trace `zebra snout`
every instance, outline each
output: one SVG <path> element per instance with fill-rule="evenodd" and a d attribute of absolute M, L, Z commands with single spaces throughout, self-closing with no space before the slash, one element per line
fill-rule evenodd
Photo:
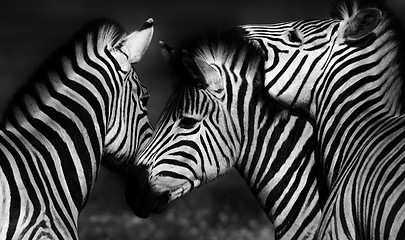
<path fill-rule="evenodd" d="M 152 213 L 159 213 L 163 212 L 166 208 L 168 204 L 169 200 L 169 192 L 159 193 L 155 193 L 152 188 L 149 181 L 149 175 L 148 166 L 142 165 L 130 169 L 127 176 L 127 180 L 125 190 L 125 195 L 127 204 L 131 207 L 135 215 L 141 218 L 146 218 Z"/>

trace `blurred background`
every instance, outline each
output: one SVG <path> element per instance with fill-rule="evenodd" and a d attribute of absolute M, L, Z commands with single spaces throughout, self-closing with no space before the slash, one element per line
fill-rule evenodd
<path fill-rule="evenodd" d="M 178 46 L 182 40 L 193 33 L 212 28 L 227 28 L 249 23 L 268 23 L 313 18 L 328 18 L 330 3 L 324 0 L 290 0 L 276 1 L 252 0 L 248 1 L 236 0 L 207 0 L 203 1 L 189 0 L 143 1 L 71 0 L 67 1 L 55 0 L 44 0 L 28 1 L 14 0 L 2 3 L 0 10 L 0 111 L 2 111 L 16 88 L 24 82 L 27 78 L 49 54 L 66 41 L 73 33 L 89 20 L 98 17 L 105 17 L 113 19 L 120 23 L 129 31 L 137 30 L 150 16 L 155 20 L 155 34 L 148 51 L 141 62 L 135 66 L 140 77 L 149 90 L 151 97 L 148 108 L 151 121 L 155 123 L 172 90 L 170 71 L 161 56 L 158 41 L 162 40 L 174 47 Z M 123 182 L 108 170 L 102 169 L 90 199 L 80 218 L 79 225 L 79 239 L 204 239 L 273 239 L 273 230 L 269 221 L 243 181 L 235 171 L 218 180 L 206 185 L 177 201 L 163 215 L 157 215 L 145 220 L 137 218 L 126 205 L 123 195 Z M 389 4 L 401 21 L 405 24 L 405 0 L 387 0 Z"/>

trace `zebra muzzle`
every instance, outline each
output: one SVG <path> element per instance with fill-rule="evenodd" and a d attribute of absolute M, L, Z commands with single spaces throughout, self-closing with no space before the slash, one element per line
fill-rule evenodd
<path fill-rule="evenodd" d="M 157 193 L 153 191 L 148 179 L 149 173 L 147 165 L 142 165 L 133 168 L 128 171 L 127 180 L 125 189 L 125 193 L 126 201 L 133 211 L 135 215 L 141 218 L 147 218 L 150 214 L 155 213 L 161 213 L 167 208 L 170 196 L 169 192 Z"/>

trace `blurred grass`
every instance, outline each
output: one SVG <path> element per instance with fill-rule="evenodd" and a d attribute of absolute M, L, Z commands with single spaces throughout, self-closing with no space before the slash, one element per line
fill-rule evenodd
<path fill-rule="evenodd" d="M 258 240 L 267 239 L 273 239 L 273 230 L 270 223 L 256 199 L 252 195 L 237 172 L 233 171 L 216 181 L 203 186 L 171 204 L 169 208 L 161 215 L 153 215 L 147 219 L 141 219 L 132 214 L 131 210 L 126 205 L 123 193 L 123 182 L 107 170 L 103 169 L 87 205 L 79 218 L 79 237 L 84 240 L 107 239 L 138 239 L 175 240 L 190 239 L 203 240 L 230 239 L 237 240 L 254 239 Z"/>

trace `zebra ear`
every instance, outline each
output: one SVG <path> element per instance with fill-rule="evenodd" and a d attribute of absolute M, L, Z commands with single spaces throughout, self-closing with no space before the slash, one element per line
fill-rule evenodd
<path fill-rule="evenodd" d="M 187 51 L 183 50 L 182 55 L 182 63 L 188 70 L 192 77 L 196 81 L 197 86 L 204 88 L 208 88 L 214 91 L 219 91 L 223 90 L 223 86 L 221 77 L 217 70 L 205 61 L 202 59 L 197 57 L 193 58 L 190 55 Z"/>
<path fill-rule="evenodd" d="M 154 30 L 153 25 L 153 19 L 149 18 L 143 25 L 140 30 L 132 33 L 126 37 L 118 44 L 123 52 L 128 56 L 130 63 L 135 63 L 140 61 L 147 49 L 151 41 L 153 34 Z"/>
<path fill-rule="evenodd" d="M 370 8 L 364 9 L 359 11 L 353 16 L 348 20 L 344 33 L 343 37 L 345 40 L 350 42 L 362 40 L 373 32 L 378 25 L 382 17 L 382 11 L 376 8 Z"/>
<path fill-rule="evenodd" d="M 177 51 L 172 48 L 162 41 L 159 41 L 159 43 L 161 46 L 161 51 L 163 56 L 169 61 L 172 61 L 170 60 L 174 59 L 175 55 L 176 55 Z"/>

